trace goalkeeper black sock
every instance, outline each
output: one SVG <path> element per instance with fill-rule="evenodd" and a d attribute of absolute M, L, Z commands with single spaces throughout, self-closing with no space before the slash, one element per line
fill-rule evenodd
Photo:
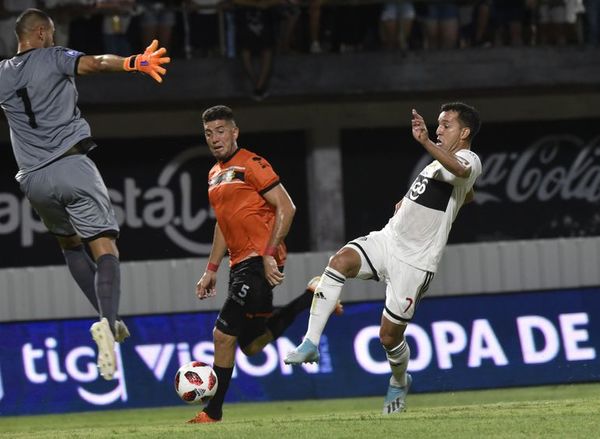
<path fill-rule="evenodd" d="M 86 251 L 83 245 L 78 246 L 70 249 L 63 249 L 63 254 L 68 268 L 72 276 L 88 300 L 97 312 L 100 313 L 96 294 L 95 283 L 96 265 Z"/>
<path fill-rule="evenodd" d="M 233 371 L 233 367 L 229 368 L 225 368 L 217 366 L 213 366 L 213 370 L 214 370 L 218 380 L 218 385 L 216 394 L 210 401 L 203 411 L 209 415 L 213 419 L 220 420 L 222 417 L 222 408 L 226 393 L 228 389 Z"/>
<path fill-rule="evenodd" d="M 267 320 L 266 325 L 272 334 L 274 340 L 281 336 L 286 329 L 292 324 L 298 314 L 310 307 L 313 299 L 313 292 L 309 290 L 305 290 L 305 292 L 277 311 Z"/>
<path fill-rule="evenodd" d="M 96 288 L 98 299 L 100 306 L 100 317 L 106 317 L 113 332 L 115 331 L 115 322 L 118 310 L 120 295 L 120 264 L 118 258 L 111 254 L 104 254 L 97 259 Z"/>

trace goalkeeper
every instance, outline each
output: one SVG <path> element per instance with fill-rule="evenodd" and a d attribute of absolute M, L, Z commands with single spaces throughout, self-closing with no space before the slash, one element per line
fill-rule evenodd
<path fill-rule="evenodd" d="M 87 56 L 80 52 L 62 47 L 54 47 L 54 22 L 45 12 L 35 9 L 27 9 L 17 18 L 15 29 L 18 41 L 18 53 L 12 58 L 0 62 L 0 103 L 8 121 L 13 152 L 18 166 L 17 180 L 21 189 L 43 221 L 49 232 L 57 238 L 72 276 L 100 317 L 89 329 L 98 347 L 98 364 L 100 375 L 109 380 L 113 378 L 116 366 L 114 343 L 123 341 L 130 334 L 124 322 L 117 318 L 120 294 L 120 273 L 119 254 L 116 244 L 119 228 L 105 185 L 94 163 L 86 154 L 97 146 L 91 136 L 90 128 L 76 105 L 78 95 L 74 80 L 74 76 L 104 72 L 141 72 L 160 83 L 166 71 L 162 66 L 170 61 L 164 48 L 158 48 L 158 41 L 153 41 L 144 53 L 125 58 L 113 55 Z M 83 246 L 88 243 L 90 254 Z"/>

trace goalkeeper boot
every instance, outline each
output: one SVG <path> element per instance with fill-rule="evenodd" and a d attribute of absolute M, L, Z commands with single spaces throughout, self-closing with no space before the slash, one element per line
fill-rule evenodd
<path fill-rule="evenodd" d="M 383 410 L 383 415 L 387 415 L 395 413 L 399 413 L 405 411 L 406 405 L 405 400 L 408 392 L 412 383 L 412 376 L 408 373 L 406 375 L 406 385 L 401 387 L 389 385 L 386 397 L 385 398 Z"/>
<path fill-rule="evenodd" d="M 212 423 L 219 422 L 222 420 L 220 419 L 215 419 L 210 417 L 206 412 L 202 411 L 201 411 L 193 418 L 187 421 L 187 423 Z"/>
<path fill-rule="evenodd" d="M 284 364 L 297 364 L 319 362 L 320 355 L 318 349 L 319 348 L 306 337 L 303 342 L 296 348 L 287 354 L 284 360 Z"/>
<path fill-rule="evenodd" d="M 308 283 L 306 289 L 314 294 L 321 277 L 319 276 L 314 276 Z M 340 300 L 338 300 L 334 309 L 333 313 L 337 315 L 342 315 L 344 312 L 343 306 Z"/>
<path fill-rule="evenodd" d="M 100 321 L 96 322 L 91 326 L 90 331 L 93 338 L 96 343 L 98 348 L 97 365 L 101 376 L 106 380 L 112 380 L 116 367 L 116 358 L 114 348 L 114 344 L 115 340 L 108 321 L 106 318 L 102 318 Z"/>

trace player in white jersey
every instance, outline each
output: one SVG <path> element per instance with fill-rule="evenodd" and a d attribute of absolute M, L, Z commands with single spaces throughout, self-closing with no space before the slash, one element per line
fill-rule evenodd
<path fill-rule="evenodd" d="M 76 75 L 107 72 L 141 71 L 161 83 L 166 70 L 161 65 L 170 61 L 164 48 L 158 49 L 158 41 L 154 40 L 144 53 L 125 58 L 114 55 L 87 56 L 80 52 L 62 47 L 54 47 L 54 22 L 45 12 L 35 9 L 27 9 L 16 19 L 15 30 L 18 41 L 18 53 L 12 58 L 0 62 L 0 104 L 8 120 L 12 147 L 19 170 L 16 177 L 21 189 L 50 232 L 57 237 L 68 267 L 73 277 L 99 315 L 99 321 L 93 324 L 90 330 L 98 348 L 98 365 L 101 375 L 107 380 L 112 379 L 116 366 L 114 344 L 129 336 L 129 331 L 123 322 L 117 318 L 120 293 L 120 267 L 118 250 L 116 244 L 119 228 L 105 185 L 94 163 L 86 154 L 97 146 L 91 137 L 90 128 L 77 107 Z M 86 252 L 83 241 L 89 245 L 93 259 Z"/>
<path fill-rule="evenodd" d="M 430 140 L 424 119 L 416 110 L 412 110 L 412 135 L 434 159 L 417 177 L 402 200 L 396 204 L 396 211 L 385 227 L 348 243 L 331 258 L 316 288 L 311 309 L 308 328 L 303 342 L 285 357 L 285 364 L 299 364 L 306 362 L 319 362 L 318 348 L 321 335 L 328 319 L 337 302 L 346 278 L 382 280 L 386 281 L 386 299 L 381 321 L 380 338 L 392 370 L 388 391 L 384 401 L 383 415 L 404 411 L 405 399 L 413 378 L 406 372 L 411 353 L 404 337 L 405 328 L 412 318 L 419 300 L 427 290 L 437 268 L 453 222 L 462 206 L 474 198 L 473 186 L 482 169 L 479 157 L 470 150 L 472 141 L 480 127 L 479 113 L 472 107 L 460 102 L 442 104 L 439 117 L 436 142 Z"/>

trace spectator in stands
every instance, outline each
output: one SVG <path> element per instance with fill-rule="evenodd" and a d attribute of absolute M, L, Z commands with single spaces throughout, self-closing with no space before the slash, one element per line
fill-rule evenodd
<path fill-rule="evenodd" d="M 479 0 L 472 3 L 465 3 L 460 5 L 459 12 L 459 20 L 460 26 L 459 39 L 460 37 L 459 47 L 486 47 L 491 46 L 489 31 L 490 18 L 491 14 L 491 0 Z"/>
<path fill-rule="evenodd" d="M 299 0 L 281 0 L 281 4 L 277 7 L 279 16 L 277 20 L 278 24 L 277 41 L 277 48 L 279 53 L 289 53 L 292 49 L 299 19 L 301 14 L 300 4 Z"/>
<path fill-rule="evenodd" d="M 367 39 L 377 32 L 380 14 L 380 5 L 372 3 L 352 3 L 338 6 L 336 12 L 336 29 L 339 45 L 339 49 L 340 53 L 347 53 L 361 51 L 368 42 Z"/>
<path fill-rule="evenodd" d="M 141 19 L 141 33 L 143 41 L 151 41 L 157 38 L 165 47 L 169 47 L 172 39 L 172 33 L 175 22 L 174 1 L 169 1 L 138 0 L 137 2 L 140 6 L 142 10 Z"/>
<path fill-rule="evenodd" d="M 566 44 L 566 9 L 564 0 L 539 0 L 537 9 L 538 15 L 538 35 L 540 45 L 558 45 L 562 46 Z"/>
<path fill-rule="evenodd" d="M 490 23 L 492 0 L 481 0 L 476 2 L 473 14 L 474 14 L 473 45 L 476 46 L 483 46 L 490 45 L 489 37 Z"/>
<path fill-rule="evenodd" d="M 583 29 L 583 25 L 585 12 L 584 0 L 566 0 L 566 30 L 567 42 L 571 44 L 583 44 L 585 40 Z"/>
<path fill-rule="evenodd" d="M 222 0 L 186 0 L 186 7 L 189 12 L 189 40 L 191 45 L 192 55 L 201 57 L 214 56 L 219 54 L 219 21 L 218 8 Z"/>
<path fill-rule="evenodd" d="M 320 34 L 321 14 L 322 0 L 309 0 L 308 10 L 309 28 L 309 34 L 310 44 L 309 49 L 310 53 L 317 54 L 322 52 L 322 48 L 320 42 Z"/>
<path fill-rule="evenodd" d="M 493 0 L 493 14 L 495 33 L 495 45 L 500 46 L 507 44 L 514 46 L 519 46 L 523 45 L 523 24 L 526 8 L 526 0 Z"/>
<path fill-rule="evenodd" d="M 585 9 L 584 0 L 567 0 L 567 40 L 573 44 L 585 44 L 585 38 L 583 29 L 585 18 Z"/>
<path fill-rule="evenodd" d="M 96 3 L 96 10 L 103 15 L 102 26 L 102 32 L 104 52 L 125 56 L 131 52 L 131 47 L 128 36 L 128 32 L 135 6 L 135 0 L 101 0 Z"/>
<path fill-rule="evenodd" d="M 278 5 L 278 0 L 234 0 L 236 19 L 236 32 L 237 44 L 245 71 L 251 82 L 253 90 L 252 97 L 258 101 L 263 100 L 268 94 L 268 85 L 271 73 L 275 43 L 275 11 L 274 6 Z M 258 61 L 255 66 L 255 57 Z"/>
<path fill-rule="evenodd" d="M 459 24 L 458 7 L 455 2 L 445 2 L 443 3 L 435 3 L 427 5 L 427 13 L 425 17 L 425 47 L 429 49 L 449 49 L 456 48 L 458 44 Z"/>
<path fill-rule="evenodd" d="M 584 12 L 583 0 L 539 0 L 539 32 L 540 44 L 545 45 L 556 45 L 563 46 L 569 43 L 581 43 L 582 39 L 578 26 L 580 22 L 579 17 Z"/>
<path fill-rule="evenodd" d="M 586 37 L 586 43 L 592 46 L 598 46 L 600 39 L 599 40 L 600 32 L 600 0 L 585 0 L 585 12 L 587 28 Z"/>
<path fill-rule="evenodd" d="M 399 3 L 391 1 L 383 5 L 380 17 L 380 32 L 383 49 L 392 50 L 399 48 L 403 50 L 407 50 L 409 46 L 409 40 L 412 32 L 413 26 L 416 16 L 415 8 L 412 2 L 403 2 Z"/>

